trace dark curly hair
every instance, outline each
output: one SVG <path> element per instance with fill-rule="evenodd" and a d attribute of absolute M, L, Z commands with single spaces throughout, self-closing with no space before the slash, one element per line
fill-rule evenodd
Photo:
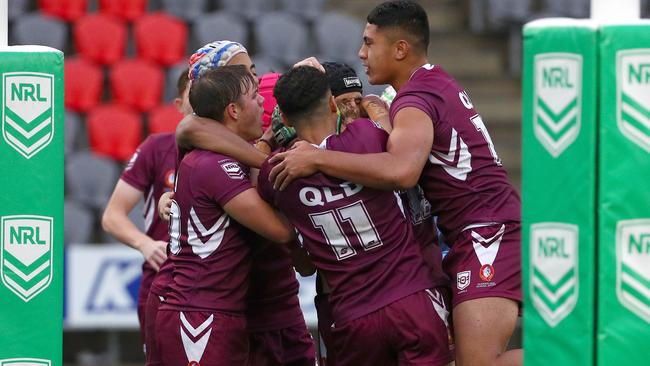
<path fill-rule="evenodd" d="M 298 125 L 311 117 L 321 107 L 327 105 L 328 98 L 331 94 L 327 76 L 322 72 L 313 67 L 305 66 L 300 66 L 290 70 L 281 76 L 274 87 L 274 95 L 281 111 L 294 126 Z"/>
<path fill-rule="evenodd" d="M 385 28 L 396 28 L 403 31 L 412 37 L 414 42 L 414 47 L 421 52 L 426 54 L 429 44 L 430 31 L 427 13 L 419 4 L 414 1 L 408 0 L 394 0 L 385 2 L 377 6 L 371 11 L 367 17 L 367 23 L 375 25 L 380 29 Z"/>

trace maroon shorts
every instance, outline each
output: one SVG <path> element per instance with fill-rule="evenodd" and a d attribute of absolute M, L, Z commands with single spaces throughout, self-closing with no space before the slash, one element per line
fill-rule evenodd
<path fill-rule="evenodd" d="M 161 303 L 159 296 L 152 292 L 150 292 L 146 303 L 144 327 L 145 329 L 145 346 L 146 366 L 162 366 L 162 361 L 156 343 L 156 333 L 155 328 L 158 309 Z"/>
<path fill-rule="evenodd" d="M 313 340 L 306 325 L 303 323 L 293 326 L 278 330 L 251 332 L 249 334 L 250 352 L 248 366 L 315 366 L 315 350 Z"/>
<path fill-rule="evenodd" d="M 420 291 L 392 303 L 374 312 L 342 324 L 335 324 L 332 329 L 332 336 L 337 358 L 337 366 L 357 366 L 428 365 L 432 366 L 445 365 L 453 360 L 453 342 L 448 321 L 449 311 L 443 297 L 437 289 Z"/>
<path fill-rule="evenodd" d="M 244 316 L 238 316 L 217 312 L 193 311 L 182 311 L 159 309 L 156 319 L 156 341 L 163 365 L 194 365 L 215 366 L 246 365 L 248 360 L 248 335 L 246 331 L 246 320 Z"/>
<path fill-rule="evenodd" d="M 522 299 L 521 282 L 521 261 L 520 257 L 521 241 L 520 223 L 507 223 L 467 229 L 460 233 L 443 262 L 443 268 L 451 279 L 452 299 L 452 305 L 455 306 L 464 301 L 478 298 L 493 297 L 499 297 L 511 299 L 520 303 Z"/>
<path fill-rule="evenodd" d="M 336 357 L 334 353 L 334 347 L 332 342 L 331 327 L 333 323 L 332 313 L 332 309 L 328 300 L 329 296 L 325 293 L 317 295 L 314 299 L 315 308 L 317 313 L 319 342 L 318 346 L 319 366 L 336 366 Z"/>
<path fill-rule="evenodd" d="M 139 323 L 141 341 L 144 346 L 145 352 L 146 354 L 146 309 L 147 305 L 148 297 L 152 283 L 156 273 L 150 266 L 146 265 L 146 260 L 142 267 L 143 271 L 140 284 L 138 291 L 137 308 L 137 312 Z"/>

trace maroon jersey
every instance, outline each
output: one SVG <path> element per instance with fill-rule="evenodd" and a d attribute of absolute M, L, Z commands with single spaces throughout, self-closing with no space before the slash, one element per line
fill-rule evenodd
<path fill-rule="evenodd" d="M 135 188 L 143 192 L 145 201 L 144 207 L 145 233 L 155 240 L 168 241 L 168 224 L 160 219 L 157 213 L 157 204 L 162 194 L 173 190 L 177 151 L 174 133 L 151 134 L 137 149 L 131 158 L 122 175 L 121 179 Z M 140 287 L 146 288 L 150 286 L 157 294 L 161 294 L 160 287 L 156 285 L 158 281 L 153 279 L 163 276 L 160 272 L 169 273 L 169 270 L 161 269 L 158 275 L 148 262 L 144 260 L 143 267 L 143 276 Z"/>
<path fill-rule="evenodd" d="M 286 248 L 269 242 L 258 236 L 251 248 L 252 252 L 252 265 L 250 275 L 250 282 L 247 300 L 247 329 L 252 332 L 274 330 L 290 327 L 299 324 L 304 324 L 304 320 L 298 299 L 299 285 L 295 275 L 291 258 Z"/>
<path fill-rule="evenodd" d="M 410 225 L 405 216 L 398 196 L 393 192 L 371 189 L 319 173 L 293 182 L 283 191 L 274 191 L 267 178 L 271 167 L 267 160 L 261 168 L 258 186 L 262 197 L 276 206 L 286 215 L 299 233 L 299 239 L 309 253 L 314 264 L 325 279 L 331 291 L 329 299 L 332 305 L 334 321 L 341 323 L 370 313 L 417 291 L 433 287 L 434 282 L 424 263 Z M 387 138 L 386 132 L 376 127 L 372 121 L 364 119 L 351 123 L 342 134 L 330 136 L 323 141 L 320 148 L 355 153 L 374 153 L 384 151 Z"/>
<path fill-rule="evenodd" d="M 170 255 L 167 260 L 173 264 L 173 275 L 162 309 L 212 311 L 244 313 L 250 268 L 249 246 L 253 234 L 227 215 L 222 207 L 233 198 L 252 187 L 246 170 L 236 161 L 226 156 L 202 150 L 195 150 L 185 155 L 178 168 L 175 195 L 171 208 L 170 227 Z"/>
<path fill-rule="evenodd" d="M 475 110 L 466 92 L 454 79 L 438 66 L 426 64 L 414 72 L 410 79 L 398 92 L 391 105 L 390 116 L 392 121 L 398 111 L 406 107 L 414 107 L 426 113 L 432 120 L 435 133 L 431 153 L 421 175 L 419 183 L 432 206 L 434 216 L 438 216 L 438 224 L 450 245 L 454 242 L 458 234 L 469 225 L 497 222 L 520 222 L 520 198 L 508 182 L 506 172 L 496 152 L 487 130 L 480 116 Z"/>

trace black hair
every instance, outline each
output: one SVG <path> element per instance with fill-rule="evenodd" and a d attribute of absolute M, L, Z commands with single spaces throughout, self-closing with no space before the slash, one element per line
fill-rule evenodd
<path fill-rule="evenodd" d="M 322 72 L 315 68 L 308 66 L 299 66 L 288 71 L 279 78 L 274 88 L 274 96 L 282 113 L 295 125 L 309 118 L 318 108 L 324 104 L 324 100 L 331 94 L 327 76 Z"/>
<path fill-rule="evenodd" d="M 189 100 L 195 114 L 199 116 L 213 119 L 220 122 L 224 122 L 224 113 L 227 106 L 231 103 L 237 102 L 241 96 L 247 94 L 251 89 L 257 86 L 256 79 L 252 76 L 244 65 L 234 65 L 232 66 L 223 66 L 213 70 L 208 71 L 192 82 L 189 94 Z"/>
<path fill-rule="evenodd" d="M 177 96 L 182 99 L 183 94 L 188 87 L 189 79 L 189 68 L 185 68 L 180 74 L 177 81 Z"/>
<path fill-rule="evenodd" d="M 367 23 L 375 25 L 379 28 L 397 28 L 405 32 L 414 38 L 414 46 L 420 51 L 426 54 L 429 44 L 430 31 L 427 13 L 419 4 L 411 0 L 395 0 L 385 2 L 377 6 L 371 11 L 367 17 Z"/>

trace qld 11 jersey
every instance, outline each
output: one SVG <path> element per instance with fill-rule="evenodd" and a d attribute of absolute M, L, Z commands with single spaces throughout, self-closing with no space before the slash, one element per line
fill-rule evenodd
<path fill-rule="evenodd" d="M 354 319 L 372 312 L 408 295 L 434 286 L 432 275 L 426 266 L 409 222 L 405 216 L 400 199 L 394 192 L 372 189 L 321 174 L 317 174 L 294 181 L 283 191 L 275 191 L 267 180 L 271 167 L 267 160 L 261 169 L 258 186 L 261 196 L 278 208 L 285 214 L 298 231 L 300 240 L 331 290 L 329 299 L 333 309 L 333 320 L 339 323 Z M 375 153 L 384 151 L 388 135 L 370 120 L 362 119 L 351 123 L 342 134 L 328 136 L 319 147 L 332 150 L 355 153 Z"/>
<path fill-rule="evenodd" d="M 438 225 L 450 245 L 454 242 L 458 234 L 469 225 L 497 222 L 520 222 L 520 198 L 508 181 L 506 172 L 496 151 L 486 127 L 481 117 L 476 111 L 466 91 L 449 75 L 440 66 L 427 64 L 415 71 L 408 82 L 401 87 L 391 105 L 390 111 L 391 122 L 402 108 L 411 107 L 421 110 L 429 116 L 433 123 L 434 139 L 430 155 L 421 175 L 419 183 L 433 208 L 433 215 L 438 217 Z"/>

